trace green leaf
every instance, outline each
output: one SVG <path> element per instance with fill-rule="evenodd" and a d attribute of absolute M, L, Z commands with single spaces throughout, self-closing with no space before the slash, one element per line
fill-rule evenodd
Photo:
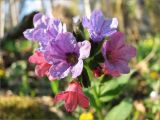
<path fill-rule="evenodd" d="M 130 73 L 130 74 L 119 76 L 121 77 L 115 78 L 113 79 L 105 82 L 101 87 L 101 95 L 102 95 L 111 90 L 115 89 L 119 86 L 121 85 L 125 85 L 128 81 L 130 77 L 133 72 Z"/>
<path fill-rule="evenodd" d="M 86 65 L 84 65 L 84 67 L 86 70 L 90 81 L 91 81 L 95 78 L 93 78 L 93 74 L 90 68 Z"/>
<path fill-rule="evenodd" d="M 107 102 L 115 98 L 121 93 L 123 88 L 125 87 L 123 86 L 119 86 L 117 87 L 116 88 L 116 89 L 111 90 L 107 92 L 102 96 L 100 97 L 100 101 L 103 102 Z"/>
<path fill-rule="evenodd" d="M 118 85 L 117 80 L 113 80 L 115 79 L 108 81 L 103 84 L 100 88 L 101 92 L 101 95 L 103 95 L 107 92 L 116 88 L 117 86 L 118 88 Z"/>
<path fill-rule="evenodd" d="M 96 103 L 96 99 L 94 94 L 93 91 L 87 88 L 83 89 L 86 96 L 88 96 L 88 97 L 90 101 L 91 106 L 95 107 L 96 109 L 100 109 L 99 108 Z"/>
<path fill-rule="evenodd" d="M 51 87 L 54 94 L 57 94 L 59 91 L 59 80 L 55 80 L 55 81 L 50 82 Z"/>
<path fill-rule="evenodd" d="M 86 41 L 88 39 L 89 39 L 90 36 L 88 31 L 85 29 L 84 28 L 84 33 Z"/>
<path fill-rule="evenodd" d="M 131 100 L 127 99 L 124 100 L 118 105 L 111 109 L 106 116 L 104 120 L 126 120 L 129 116 L 132 110 L 132 105 Z"/>
<path fill-rule="evenodd" d="M 132 71 L 130 74 L 120 76 L 120 77 L 112 79 L 112 80 L 107 81 L 104 83 L 103 84 L 100 88 L 100 101 L 103 102 L 107 102 L 113 99 L 119 95 L 124 88 L 128 81 L 129 81 L 130 77 L 133 73 Z"/>

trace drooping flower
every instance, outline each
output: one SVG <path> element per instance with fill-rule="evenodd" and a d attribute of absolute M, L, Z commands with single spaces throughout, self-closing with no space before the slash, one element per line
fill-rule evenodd
<path fill-rule="evenodd" d="M 84 108 L 85 109 L 89 107 L 89 100 L 85 95 L 82 90 L 82 89 L 81 85 L 77 82 L 73 81 L 75 82 L 71 82 L 69 85 L 69 86 L 66 91 L 60 93 L 56 95 L 54 100 L 56 101 L 54 102 L 64 101 L 65 103 L 65 107 L 68 112 L 71 112 L 75 110 L 78 105 Z"/>
<path fill-rule="evenodd" d="M 23 33 L 25 37 L 26 38 L 30 40 L 37 41 L 39 42 L 40 46 L 39 50 L 43 52 L 50 41 L 56 40 L 55 39 L 58 33 L 61 33 L 66 32 L 66 25 L 61 23 L 62 22 L 58 19 L 56 19 L 50 16 L 51 17 L 47 16 L 42 15 L 44 14 L 39 13 L 35 15 L 33 19 L 34 28 L 28 29 L 25 31 Z"/>
<path fill-rule="evenodd" d="M 63 78 L 71 74 L 72 78 L 75 78 L 81 74 L 83 67 L 83 59 L 85 59 L 89 57 L 91 47 L 90 42 L 89 42 L 86 40 L 82 42 L 76 42 L 76 40 L 72 33 L 67 32 L 65 33 L 59 33 L 54 42 L 50 43 L 50 44 L 47 48 L 44 54 L 45 55 L 45 59 L 49 62 L 48 63 L 52 64 L 51 68 L 50 69 L 50 74 L 54 77 L 59 78 Z"/>
<path fill-rule="evenodd" d="M 115 33 L 118 25 L 118 21 L 117 18 L 107 19 L 105 18 L 100 10 L 96 10 L 94 11 L 93 11 L 90 17 L 90 18 L 89 20 L 86 16 L 82 18 L 82 23 L 83 27 L 87 28 L 90 34 L 90 38 L 95 42 L 98 42 L 105 38 L 106 36 L 110 36 L 111 34 Z"/>
<path fill-rule="evenodd" d="M 107 70 L 107 72 L 113 76 L 118 76 L 122 73 L 127 74 L 125 73 L 129 73 L 130 70 L 128 66 L 128 63 L 132 57 L 136 56 L 136 49 L 130 45 L 125 44 L 124 41 L 124 34 L 120 32 L 118 32 L 114 33 L 114 34 L 110 36 L 109 40 L 104 42 L 102 50 L 102 53 L 105 60 L 105 66 Z"/>
<path fill-rule="evenodd" d="M 51 66 L 52 65 L 48 63 L 45 59 L 43 53 L 39 52 L 40 51 L 35 51 L 35 53 L 31 56 L 29 58 L 29 62 L 32 63 L 36 64 L 35 70 L 35 74 L 40 77 L 48 76 L 49 80 L 54 80 L 57 78 L 52 77 L 49 73 L 49 69 Z"/>

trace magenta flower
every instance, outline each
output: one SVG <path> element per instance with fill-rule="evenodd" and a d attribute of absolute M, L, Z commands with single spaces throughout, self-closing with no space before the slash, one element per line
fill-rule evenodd
<path fill-rule="evenodd" d="M 77 106 L 78 105 L 79 105 L 85 109 L 89 107 L 89 101 L 88 99 L 84 94 L 82 90 L 82 89 L 81 85 L 77 82 L 71 82 L 69 85 L 68 89 L 65 91 L 56 95 L 54 100 L 56 101 L 54 102 L 58 102 L 63 100 L 64 102 L 65 100 L 65 107 L 68 112 L 71 112 L 75 110 Z"/>
<path fill-rule="evenodd" d="M 29 58 L 29 62 L 32 63 L 36 64 L 35 70 L 35 74 L 40 77 L 48 76 L 49 80 L 53 80 L 57 79 L 53 77 L 49 74 L 49 69 L 51 66 L 44 58 L 44 57 L 43 53 L 39 52 L 40 51 L 35 51 L 35 53 L 31 56 Z"/>
<path fill-rule="evenodd" d="M 89 57 L 91 47 L 90 43 L 86 40 L 82 42 L 79 42 L 77 43 L 75 38 L 72 33 L 66 32 L 67 33 L 62 33 L 58 34 L 58 35 L 55 40 L 51 43 L 50 44 L 47 48 L 44 54 L 46 59 L 48 62 L 48 63 L 52 64 L 51 68 L 50 69 L 50 74 L 54 77 L 59 78 L 63 78 L 71 74 L 72 78 L 75 78 L 81 74 L 83 67 L 83 60 L 81 59 L 85 59 Z"/>
<path fill-rule="evenodd" d="M 47 46 L 49 42 L 55 40 L 56 37 L 58 33 L 66 32 L 66 24 L 62 25 L 61 21 L 58 19 L 54 19 L 53 17 L 45 16 L 40 13 L 39 13 L 35 15 L 33 19 L 34 28 L 30 29 L 28 29 L 23 33 L 25 37 L 26 38 L 30 40 L 37 41 L 39 42 L 40 46 L 39 50 L 42 51 L 44 51 L 46 46 Z"/>
<path fill-rule="evenodd" d="M 83 27 L 87 28 L 90 34 L 90 38 L 95 42 L 98 42 L 105 38 L 106 36 L 110 36 L 111 34 L 115 33 L 117 28 L 118 24 L 117 18 L 107 19 L 105 18 L 100 10 L 97 10 L 93 11 L 91 15 L 90 20 L 86 17 L 83 17 L 82 21 Z"/>
<path fill-rule="evenodd" d="M 130 70 L 128 66 L 128 63 L 132 57 L 136 56 L 136 49 L 130 45 L 126 45 L 124 42 L 124 34 L 120 32 L 118 32 L 114 33 L 114 34 L 110 36 L 109 40 L 104 42 L 102 50 L 102 53 L 105 60 L 105 65 L 107 72 L 113 76 L 118 76 L 122 73 L 127 74 L 125 73 L 129 73 Z"/>

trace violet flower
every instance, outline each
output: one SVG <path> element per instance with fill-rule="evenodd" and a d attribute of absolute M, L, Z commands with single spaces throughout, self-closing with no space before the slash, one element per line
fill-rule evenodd
<path fill-rule="evenodd" d="M 124 34 L 120 32 L 118 32 L 114 33 L 114 34 L 110 36 L 109 40 L 104 42 L 102 50 L 102 53 L 105 60 L 105 65 L 107 72 L 113 76 L 118 76 L 122 73 L 127 74 L 125 73 L 129 73 L 130 70 L 128 66 L 128 63 L 132 57 L 136 56 L 136 49 L 130 45 L 126 45 L 124 42 Z"/>
<path fill-rule="evenodd" d="M 90 42 L 89 42 L 86 40 L 82 42 L 79 42 L 77 43 L 75 38 L 72 33 L 66 32 L 67 33 L 62 33 L 58 34 L 55 40 L 56 41 L 51 42 L 49 46 L 47 48 L 44 54 L 45 55 L 45 59 L 49 62 L 48 63 L 52 64 L 51 68 L 50 69 L 50 73 L 53 77 L 58 78 L 63 78 L 71 74 L 72 78 L 75 78 L 81 74 L 83 67 L 83 60 L 81 59 L 85 59 L 89 57 L 91 47 Z"/>
<path fill-rule="evenodd" d="M 118 25 L 118 21 L 117 18 L 107 19 L 105 18 L 100 10 L 97 10 L 93 11 L 90 17 L 90 18 L 89 20 L 86 16 L 82 18 L 82 23 L 83 27 L 87 28 L 89 33 L 90 33 L 90 37 L 94 42 L 98 42 L 105 38 L 106 36 L 110 36 L 111 34 L 115 33 Z"/>
<path fill-rule="evenodd" d="M 64 24 L 62 25 L 61 21 L 58 19 L 52 18 L 54 17 L 45 16 L 40 13 L 39 13 L 35 15 L 33 19 L 34 28 L 30 29 L 28 29 L 23 33 L 25 37 L 26 38 L 33 41 L 38 41 L 40 45 L 40 46 L 39 50 L 43 52 L 50 41 L 56 40 L 55 39 L 58 33 L 66 32 L 66 25 Z"/>

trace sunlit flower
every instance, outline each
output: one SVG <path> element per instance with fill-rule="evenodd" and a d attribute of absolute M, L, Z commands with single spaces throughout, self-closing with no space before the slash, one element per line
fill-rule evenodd
<path fill-rule="evenodd" d="M 75 82 L 71 82 L 69 85 L 69 86 L 66 91 L 60 93 L 56 95 L 54 100 L 56 101 L 54 102 L 58 102 L 63 100 L 65 103 L 65 107 L 68 112 L 71 112 L 75 110 L 78 105 L 84 108 L 85 109 L 89 107 L 89 101 L 88 99 L 84 94 L 82 90 L 82 89 L 81 85 L 77 82 L 73 81 Z"/>
<path fill-rule="evenodd" d="M 45 16 L 40 13 L 39 13 L 35 15 L 33 19 L 34 28 L 30 29 L 28 29 L 23 33 L 25 37 L 26 38 L 30 40 L 37 41 L 39 42 L 40 46 L 39 50 L 42 51 L 44 51 L 49 42 L 54 40 L 56 37 L 58 33 L 66 32 L 66 24 L 62 25 L 61 21 L 58 19 L 56 19 L 51 16 L 49 17 L 50 16 Z"/>
<path fill-rule="evenodd" d="M 44 57 L 43 53 L 39 52 L 40 51 L 35 51 L 35 53 L 31 56 L 29 58 L 29 62 L 32 63 L 36 64 L 35 70 L 35 74 L 40 77 L 49 76 L 47 77 L 51 80 L 55 80 L 57 78 L 52 77 L 49 73 L 49 69 L 51 66 L 44 58 Z"/>
<path fill-rule="evenodd" d="M 81 59 L 85 59 L 89 57 L 91 47 L 90 43 L 86 40 L 82 42 L 79 42 L 77 43 L 75 38 L 72 33 L 67 32 L 65 33 L 61 33 L 56 37 L 55 41 L 50 44 L 47 48 L 45 54 L 45 58 L 48 62 L 48 63 L 52 64 L 51 68 L 50 69 L 50 74 L 54 77 L 59 78 L 63 78 L 71 74 L 72 78 L 75 78 L 81 74 L 83 67 L 83 60 Z"/>
<path fill-rule="evenodd" d="M 94 120 L 93 114 L 90 112 L 86 112 L 88 113 L 82 113 L 79 118 L 79 120 Z"/>
<path fill-rule="evenodd" d="M 87 28 L 90 34 L 90 38 L 95 42 L 101 41 L 103 39 L 107 36 L 109 36 L 114 33 L 115 33 L 118 25 L 118 21 L 117 18 L 107 19 L 105 18 L 100 10 L 96 10 L 94 11 L 93 11 L 90 17 L 90 19 L 86 18 L 88 17 L 83 17 L 82 21 L 83 27 Z"/>
<path fill-rule="evenodd" d="M 102 50 L 102 53 L 105 60 L 105 66 L 107 70 L 107 72 L 113 76 L 118 76 L 122 73 L 127 74 L 125 73 L 129 73 L 130 70 L 128 66 L 128 63 L 132 57 L 136 56 L 136 49 L 130 45 L 125 44 L 124 41 L 124 34 L 120 32 L 118 32 L 114 33 L 114 34 L 110 36 L 109 40 L 104 42 Z"/>

